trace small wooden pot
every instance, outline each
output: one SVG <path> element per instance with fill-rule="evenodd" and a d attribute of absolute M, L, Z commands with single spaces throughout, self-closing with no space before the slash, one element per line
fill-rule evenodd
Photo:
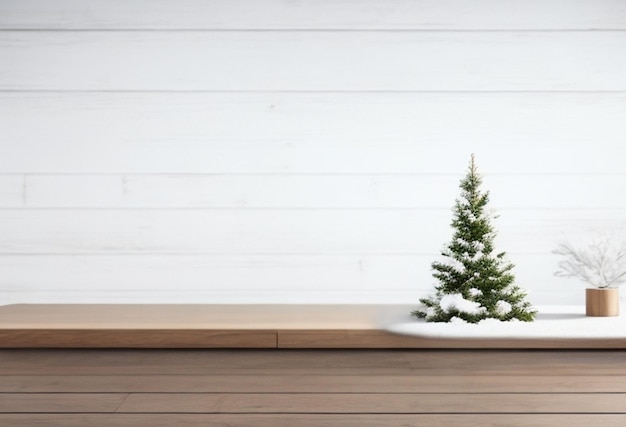
<path fill-rule="evenodd" d="M 619 288 L 586 288 L 586 315 L 593 317 L 608 317 L 619 316 Z"/>

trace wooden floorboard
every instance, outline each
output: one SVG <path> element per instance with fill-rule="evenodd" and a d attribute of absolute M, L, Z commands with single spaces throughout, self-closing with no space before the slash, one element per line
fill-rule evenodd
<path fill-rule="evenodd" d="M 284 413 L 303 414 L 307 413 L 342 414 L 358 413 L 365 414 L 398 414 L 479 413 L 483 414 L 522 413 L 556 414 L 571 411 L 574 407 L 577 413 L 626 413 L 626 396 L 622 393 L 603 393 L 601 399 L 591 397 L 589 393 L 370 393 L 349 393 L 328 392 L 324 393 L 102 393 L 2 393 L 0 401 L 0 413 L 68 413 L 72 412 L 91 413 L 196 413 L 204 414 L 219 413 Z"/>
<path fill-rule="evenodd" d="M 0 377 L 0 393 L 61 393 L 69 391 L 84 393 L 121 393 L 125 392 L 148 393 L 237 393 L 244 389 L 250 393 L 324 393 L 329 391 L 329 384 L 333 393 L 499 393 L 503 391 L 521 393 L 626 393 L 626 376 L 618 375 L 583 376 L 497 375 L 482 376 L 474 375 L 447 376 L 439 375 L 301 375 L 248 375 L 235 374 L 231 375 L 22 375 L 6 375 Z"/>
<path fill-rule="evenodd" d="M 178 375 L 360 375 L 480 375 L 540 375 L 544 376 L 565 375 L 622 375 L 626 373 L 626 352 L 619 350 L 425 350 L 217 350 L 98 350 L 62 349 L 54 350 L 22 349 L 6 350 L 0 350 L 0 375 L 161 375 L 165 374 Z"/>
<path fill-rule="evenodd" d="M 572 426 L 623 427 L 626 423 L 626 415 L 618 414 L 518 414 L 514 415 L 486 414 L 460 414 L 410 415 L 388 414 L 384 415 L 372 414 L 365 416 L 360 414 L 204 414 L 19 414 L 0 414 L 0 425 L 15 426 L 70 427 L 168 427 L 182 425 L 186 426 L 237 427 L 427 427 L 431 426 L 442 427 L 547 427 Z"/>
<path fill-rule="evenodd" d="M 377 350 L 195 349 L 191 350 L 41 349 L 0 349 L 0 426 L 169 426 L 173 425 L 338 427 L 347 426 L 481 426 L 626 426 L 626 352 L 618 350 L 440 350 L 425 349 Z"/>
<path fill-rule="evenodd" d="M 456 413 L 561 413 L 570 411 L 575 407 L 577 413 L 626 413 L 626 395 L 621 393 L 604 393 L 601 399 L 592 398 L 586 393 L 446 393 L 372 393 L 368 394 L 327 392 L 314 394 L 306 393 L 266 393 L 262 394 L 242 393 L 231 394 L 211 393 L 154 393 L 150 394 L 138 393 L 131 393 L 116 410 L 121 413 L 310 413 L 350 413 L 373 414 L 389 413 L 400 414 Z M 25 398 L 21 405 L 27 405 L 29 399 Z M 37 395 L 37 404 L 43 395 Z M 39 409 L 35 403 L 30 407 Z"/>
<path fill-rule="evenodd" d="M 125 393 L 108 393 L 104 394 L 100 393 L 2 393 L 0 396 L 0 413 L 66 413 L 70 412 L 93 413 L 114 413 L 122 403 L 129 395 Z"/>

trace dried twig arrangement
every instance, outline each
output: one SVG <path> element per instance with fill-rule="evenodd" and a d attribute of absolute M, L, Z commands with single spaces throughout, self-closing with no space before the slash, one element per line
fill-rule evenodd
<path fill-rule="evenodd" d="M 626 248 L 623 243 L 619 245 L 614 244 L 611 237 L 605 237 L 592 242 L 588 247 L 581 249 L 576 248 L 567 242 L 559 244 L 553 253 L 566 257 L 558 263 L 559 270 L 554 275 L 561 277 L 575 277 L 597 288 L 603 288 L 616 287 L 626 282 Z"/>

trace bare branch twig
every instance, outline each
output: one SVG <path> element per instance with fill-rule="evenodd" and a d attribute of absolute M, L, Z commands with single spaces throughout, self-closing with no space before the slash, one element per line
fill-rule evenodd
<path fill-rule="evenodd" d="M 578 249 L 568 242 L 560 243 L 553 252 L 564 257 L 558 264 L 559 270 L 554 273 L 559 277 L 575 277 L 595 287 L 601 288 L 614 287 L 626 282 L 626 249 L 623 243 L 616 247 L 612 242 L 611 236 L 594 241 L 586 248 Z"/>

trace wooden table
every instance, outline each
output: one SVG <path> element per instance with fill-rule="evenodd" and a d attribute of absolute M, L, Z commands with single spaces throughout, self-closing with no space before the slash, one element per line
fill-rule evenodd
<path fill-rule="evenodd" d="M 316 348 L 401 348 L 408 349 L 421 348 L 492 349 L 525 348 L 559 349 L 564 348 L 626 348 L 626 339 L 452 339 L 417 337 L 391 334 L 384 327 L 395 321 L 407 321 L 412 307 L 407 305 L 169 305 L 105 304 L 14 304 L 0 307 L 0 348 L 263 348 L 267 349 Z"/>

